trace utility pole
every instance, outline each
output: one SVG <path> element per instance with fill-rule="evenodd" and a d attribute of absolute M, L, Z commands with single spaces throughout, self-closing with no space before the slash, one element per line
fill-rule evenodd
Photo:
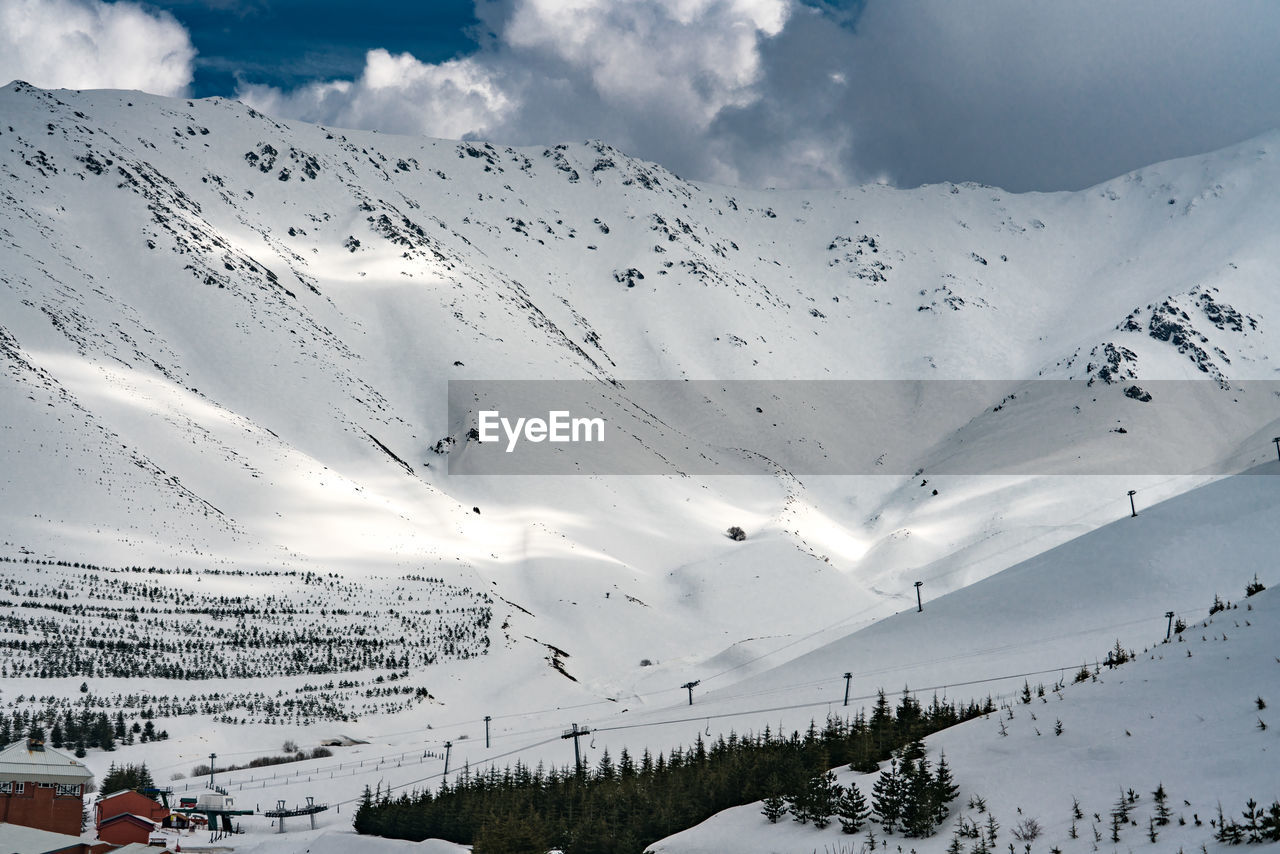
<path fill-rule="evenodd" d="M 1275 437 L 1272 441 L 1276 444 L 1277 450 L 1278 458 L 1280 458 L 1280 437 Z"/>
<path fill-rule="evenodd" d="M 571 725 L 571 729 L 563 732 L 561 738 L 564 739 L 572 738 L 574 742 L 575 760 L 575 770 L 580 776 L 583 771 L 579 745 L 579 738 L 586 735 L 590 734 L 591 730 L 585 726 L 581 728 L 575 723 Z"/>
<path fill-rule="evenodd" d="M 1168 621 L 1168 626 L 1166 636 L 1166 641 L 1170 640 L 1171 636 L 1174 613 L 1173 611 L 1168 611 L 1165 615 Z"/>
<path fill-rule="evenodd" d="M 443 778 L 447 779 L 450 755 L 452 745 L 451 741 L 445 741 L 446 754 L 444 764 L 444 769 L 442 775 Z"/>
<path fill-rule="evenodd" d="M 914 585 L 916 589 L 918 604 L 918 612 L 922 612 L 921 588 L 923 583 L 922 581 L 915 581 Z"/>
<path fill-rule="evenodd" d="M 487 715 L 484 717 L 485 727 L 485 743 L 486 749 L 490 749 L 490 726 L 491 716 Z"/>
<path fill-rule="evenodd" d="M 214 777 L 215 767 L 216 753 L 212 753 L 209 755 L 210 761 L 210 776 L 209 785 L 211 789 L 214 787 Z"/>
<path fill-rule="evenodd" d="M 687 689 L 688 693 L 688 705 L 693 705 L 692 690 L 695 687 L 700 684 L 700 680 L 696 680 L 684 684 L 680 687 Z"/>
<path fill-rule="evenodd" d="M 850 681 L 852 676 L 852 672 L 846 672 L 842 675 L 846 682 L 844 694 L 844 699 L 843 706 L 848 707 L 850 688 Z"/>
<path fill-rule="evenodd" d="M 1137 517 L 1135 502 L 1134 504 L 1134 497 L 1136 494 L 1136 490 L 1129 490 L 1127 494 L 1129 496 L 1131 504 L 1131 517 Z"/>

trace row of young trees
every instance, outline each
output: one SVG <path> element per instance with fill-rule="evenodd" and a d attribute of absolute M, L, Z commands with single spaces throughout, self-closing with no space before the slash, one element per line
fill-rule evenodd
<path fill-rule="evenodd" d="M 0 744 L 6 744 L 23 737 L 46 743 L 57 749 L 74 749 L 76 757 L 84 757 L 90 748 L 98 748 L 108 751 L 114 751 L 118 743 L 132 744 L 136 741 L 166 740 L 169 736 L 166 730 L 156 730 L 153 721 L 147 720 L 144 725 L 136 721 L 130 726 L 126 725 L 123 713 L 118 711 L 113 721 L 105 712 L 93 713 L 83 708 L 78 715 L 69 709 L 60 715 L 53 712 L 42 715 L 29 713 L 25 710 L 15 710 L 11 716 L 0 716 Z"/>
<path fill-rule="evenodd" d="M 343 579 L 337 575 L 287 572 L 288 581 L 277 580 L 278 572 L 238 573 L 274 577 L 251 580 L 237 596 L 203 592 L 175 571 L 134 568 L 117 570 L 78 563 L 23 560 L 21 570 L 0 558 L 0 678 L 154 678 L 180 680 L 273 679 L 283 675 L 328 674 L 428 666 L 443 661 L 471 659 L 488 653 L 493 600 L 489 593 L 426 576 L 408 575 L 371 588 L 367 580 Z M 223 575 L 230 571 L 200 571 L 196 575 Z"/>
<path fill-rule="evenodd" d="M 886 806 L 896 798 L 898 812 L 891 819 L 893 826 L 923 832 L 922 810 L 937 816 L 938 801 L 919 792 L 920 779 L 938 779 L 914 744 L 932 732 L 996 710 L 992 701 L 962 707 L 935 700 L 926 708 L 906 692 L 895 709 L 881 691 L 869 716 L 863 711 L 850 718 L 830 717 L 822 728 L 812 723 L 806 733 L 739 735 L 733 733 L 708 744 L 700 735 L 692 746 L 654 755 L 647 750 L 637 759 L 624 749 L 616 759 L 606 751 L 595 768 L 533 768 L 523 765 L 474 773 L 469 768 L 435 792 L 427 790 L 398 795 L 366 789 L 354 821 L 357 832 L 417 841 L 434 837 L 474 846 L 475 854 L 540 854 L 556 846 L 569 854 L 638 854 L 656 840 L 693 825 L 726 808 L 786 792 L 805 793 L 815 776 L 830 782 L 829 769 L 842 764 L 872 772 L 898 748 L 908 747 L 892 765 L 896 789 L 884 796 Z M 828 788 L 826 795 L 803 796 L 801 810 L 820 821 L 836 813 L 819 799 L 835 794 Z"/>
<path fill-rule="evenodd" d="M 790 811 L 793 820 L 803 824 L 811 821 L 817 828 L 825 828 L 835 817 L 844 833 L 857 833 L 872 818 L 881 825 L 886 835 L 899 832 L 908 837 L 932 836 L 936 828 L 948 815 L 959 788 L 955 783 L 944 753 L 935 768 L 931 767 L 922 742 L 916 739 L 896 752 L 873 786 L 870 806 L 855 782 L 846 787 L 837 783 L 834 771 L 812 775 L 800 791 L 790 794 L 775 794 L 765 798 L 761 813 L 773 824 Z"/>
<path fill-rule="evenodd" d="M 933 835 L 935 829 L 949 814 L 949 805 L 959 793 L 943 754 L 940 758 L 936 769 L 932 769 L 921 742 L 915 741 L 904 747 L 877 780 L 873 789 L 872 804 L 878 819 L 886 833 L 891 834 L 897 830 L 909 837 L 925 837 Z"/>
<path fill-rule="evenodd" d="M 98 787 L 104 796 L 124 790 L 142 791 L 156 787 L 151 774 L 145 763 L 135 764 L 129 763 L 118 767 L 113 761 Z"/>

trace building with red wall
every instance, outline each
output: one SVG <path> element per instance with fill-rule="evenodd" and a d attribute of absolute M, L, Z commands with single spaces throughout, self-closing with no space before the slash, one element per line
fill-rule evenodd
<path fill-rule="evenodd" d="M 81 830 L 84 788 L 93 775 L 83 764 L 34 740 L 20 740 L 0 750 L 0 822 L 21 825 L 79 837 Z"/>
<path fill-rule="evenodd" d="M 161 822 L 170 815 L 170 810 L 160 803 L 133 790 L 122 790 L 103 796 L 98 802 L 95 810 L 97 824 L 119 814 L 131 814 L 149 819 L 154 822 Z"/>
<path fill-rule="evenodd" d="M 97 828 L 97 835 L 100 840 L 121 846 L 133 843 L 147 844 L 157 829 L 156 823 L 146 817 L 127 813 L 119 813 L 99 821 Z"/>

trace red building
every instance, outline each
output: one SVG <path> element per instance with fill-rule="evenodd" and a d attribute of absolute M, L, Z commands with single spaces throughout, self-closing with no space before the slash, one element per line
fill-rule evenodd
<path fill-rule="evenodd" d="M 84 786 L 93 778 L 91 772 L 81 763 L 36 741 L 22 740 L 9 745 L 0 752 L 0 822 L 21 825 L 79 837 L 81 830 Z"/>
<path fill-rule="evenodd" d="M 170 816 L 169 808 L 132 790 L 123 790 L 101 797 L 96 807 L 96 825 L 99 839 L 116 844 L 147 843 L 157 825 Z"/>
<path fill-rule="evenodd" d="M 133 843 L 147 844 L 157 829 L 156 823 L 144 817 L 128 813 L 121 813 L 101 820 L 96 828 L 99 840 L 121 846 Z"/>
<path fill-rule="evenodd" d="M 146 818 L 157 823 L 161 822 L 170 815 L 170 810 L 160 803 L 133 790 L 123 790 L 103 796 L 96 805 L 96 817 L 98 823 L 113 816 L 126 813 Z"/>

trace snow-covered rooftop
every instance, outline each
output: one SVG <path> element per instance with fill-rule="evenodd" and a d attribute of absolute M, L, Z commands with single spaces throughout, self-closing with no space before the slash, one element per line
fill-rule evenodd
<path fill-rule="evenodd" d="M 11 744 L 0 751 L 0 780 L 23 782 L 74 784 L 85 783 L 94 776 L 86 766 L 69 756 L 47 747 L 32 749 L 28 741 L 24 739 Z"/>

